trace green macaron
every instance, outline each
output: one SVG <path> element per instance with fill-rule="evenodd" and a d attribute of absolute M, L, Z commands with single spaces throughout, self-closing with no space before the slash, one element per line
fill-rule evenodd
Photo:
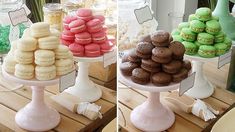
<path fill-rule="evenodd" d="M 182 44 L 184 45 L 185 49 L 185 54 L 190 55 L 195 55 L 197 52 L 197 47 L 194 43 L 186 41 L 183 41 Z"/>
<path fill-rule="evenodd" d="M 214 20 L 219 21 L 219 17 L 216 16 L 212 16 L 212 20 Z"/>
<path fill-rule="evenodd" d="M 199 56 L 206 58 L 210 58 L 215 57 L 216 53 L 216 48 L 214 46 L 208 45 L 201 45 L 199 48 L 198 52 Z"/>
<path fill-rule="evenodd" d="M 219 56 L 225 54 L 227 51 L 227 45 L 223 43 L 217 43 L 213 46 L 216 48 L 216 56 Z"/>
<path fill-rule="evenodd" d="M 215 42 L 218 43 L 223 42 L 225 38 L 225 34 L 221 31 L 216 35 L 214 36 L 215 38 Z"/>
<path fill-rule="evenodd" d="M 188 18 L 188 20 L 189 22 L 193 20 L 198 20 L 195 14 L 190 14 Z"/>
<path fill-rule="evenodd" d="M 214 40 L 214 36 L 210 34 L 206 33 L 199 33 L 197 37 L 197 41 L 200 43 L 204 44 L 209 45 L 213 44 Z"/>
<path fill-rule="evenodd" d="M 206 24 L 206 29 L 205 29 L 207 33 L 209 33 L 213 35 L 214 35 L 218 34 L 221 30 L 221 27 L 219 22 L 215 20 L 209 20 L 211 21 L 207 21 Z"/>
<path fill-rule="evenodd" d="M 183 39 L 183 40 L 187 41 L 191 41 L 191 42 L 195 40 L 196 38 L 196 33 L 192 32 L 190 28 L 183 28 L 181 31 L 180 35 Z"/>
<path fill-rule="evenodd" d="M 198 20 L 192 20 L 190 23 L 190 28 L 193 32 L 198 33 L 203 32 L 206 26 L 204 23 Z"/>
<path fill-rule="evenodd" d="M 204 45 L 202 44 L 197 41 L 196 41 L 193 43 L 197 46 L 198 50 L 201 45 Z"/>
<path fill-rule="evenodd" d="M 232 45 L 232 40 L 230 38 L 226 37 L 223 43 L 227 45 L 227 51 L 230 50 L 230 49 Z"/>
<path fill-rule="evenodd" d="M 180 35 L 172 35 L 173 40 L 176 41 L 183 42 L 184 41 Z"/>
<path fill-rule="evenodd" d="M 183 22 L 178 25 L 178 29 L 181 30 L 184 28 L 188 28 L 189 27 L 189 23 L 187 22 Z"/>
<path fill-rule="evenodd" d="M 206 21 L 210 20 L 212 16 L 212 12 L 211 12 L 210 8 L 204 7 L 197 9 L 195 14 L 198 19 L 202 21 Z"/>
<path fill-rule="evenodd" d="M 174 29 L 171 33 L 171 35 L 180 35 L 180 31 L 178 29 Z"/>

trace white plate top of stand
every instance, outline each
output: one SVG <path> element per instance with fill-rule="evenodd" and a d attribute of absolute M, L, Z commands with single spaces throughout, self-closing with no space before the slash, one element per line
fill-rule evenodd
<path fill-rule="evenodd" d="M 162 92 L 174 90 L 178 89 L 180 85 L 180 83 L 171 83 L 170 85 L 166 86 L 155 86 L 154 84 L 150 83 L 149 83 L 145 85 L 143 85 L 135 83 L 131 80 L 131 76 L 127 76 L 123 75 L 119 70 L 119 80 L 127 86 L 131 88 L 133 88 L 145 91 L 154 92 Z"/>
<path fill-rule="evenodd" d="M 59 77 L 56 78 L 52 80 L 42 81 L 34 79 L 30 80 L 26 80 L 18 78 L 13 75 L 8 73 L 3 69 L 2 68 L 2 73 L 4 77 L 5 78 L 11 81 L 25 85 L 32 86 L 47 86 L 54 85 L 59 83 Z"/>
<path fill-rule="evenodd" d="M 74 60 L 77 62 L 99 62 L 103 61 L 103 54 L 102 56 L 96 57 L 78 57 L 74 56 Z"/>
<path fill-rule="evenodd" d="M 218 59 L 219 57 L 208 58 L 204 58 L 196 55 L 195 56 L 187 55 L 186 54 L 184 55 L 185 59 L 188 59 L 196 61 L 205 62 L 214 62 L 218 61 Z"/>

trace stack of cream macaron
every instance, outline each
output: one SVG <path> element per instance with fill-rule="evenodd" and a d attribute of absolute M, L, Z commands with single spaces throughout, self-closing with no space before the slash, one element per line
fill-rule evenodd
<path fill-rule="evenodd" d="M 55 78 L 58 76 L 64 75 L 70 72 L 75 69 L 74 68 L 73 55 L 66 46 L 60 44 L 58 34 L 50 30 L 50 25 L 44 22 L 40 22 L 32 25 L 29 29 L 25 30 L 22 38 L 18 40 L 11 43 L 11 49 L 10 51 L 4 60 L 3 67 L 6 72 L 13 74 L 17 77 L 23 79 L 29 80 L 35 78 L 38 80 L 50 80 Z"/>

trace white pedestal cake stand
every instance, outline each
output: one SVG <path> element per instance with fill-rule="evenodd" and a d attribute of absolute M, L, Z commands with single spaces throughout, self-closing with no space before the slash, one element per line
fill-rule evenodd
<path fill-rule="evenodd" d="M 167 129 L 172 126 L 175 120 L 175 116 L 173 112 L 166 106 L 162 105 L 160 101 L 160 92 L 163 92 L 178 89 L 180 84 L 179 83 L 175 84 L 172 84 L 168 86 L 163 86 L 161 87 L 155 86 L 152 84 L 141 85 L 136 83 L 132 82 L 130 77 L 128 76 L 124 76 L 120 71 L 119 74 L 119 80 L 123 83 L 129 87 L 145 91 L 149 91 L 149 95 L 146 101 L 142 104 L 138 106 L 131 112 L 130 119 L 134 126 L 143 131 L 163 131 Z"/>
<path fill-rule="evenodd" d="M 16 113 L 15 119 L 16 123 L 22 128 L 31 131 L 47 131 L 55 127 L 59 124 L 60 120 L 60 116 L 58 112 L 54 109 L 45 104 L 44 99 L 44 90 L 45 86 L 53 85 L 59 83 L 59 78 L 57 78 L 53 80 L 46 81 L 32 80 L 26 80 L 20 79 L 8 73 L 2 69 L 3 77 L 9 80 L 17 83 L 26 85 L 31 86 L 32 90 L 32 101 L 23 108 Z"/>
<path fill-rule="evenodd" d="M 92 62 L 102 62 L 103 60 L 103 56 L 98 56 L 100 57 L 74 57 L 74 60 L 79 63 L 78 64 L 79 68 L 77 78 L 76 76 L 76 81 L 75 85 L 65 90 L 65 92 L 69 93 L 78 97 L 84 102 L 92 102 L 96 101 L 101 98 L 102 94 L 102 92 L 100 88 L 96 87 L 96 86 L 89 78 L 89 71 L 88 73 L 89 68 L 89 64 Z"/>
<path fill-rule="evenodd" d="M 196 72 L 194 86 L 185 93 L 187 95 L 192 96 L 190 97 L 201 99 L 209 97 L 213 94 L 214 90 L 214 86 L 207 80 L 203 73 L 203 67 L 204 63 L 209 62 L 218 62 L 218 57 L 212 58 L 204 58 L 197 56 L 193 56 L 185 55 L 185 58 L 191 60 L 193 65 L 192 72 Z"/>

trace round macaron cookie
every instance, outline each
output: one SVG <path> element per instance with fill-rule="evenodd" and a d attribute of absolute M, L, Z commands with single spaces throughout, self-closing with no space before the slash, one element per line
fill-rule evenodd
<path fill-rule="evenodd" d="M 56 68 L 56 74 L 60 76 L 63 75 L 67 74 L 72 71 L 74 70 L 74 63 L 72 59 L 58 59 L 60 60 L 56 60 L 55 64 Z"/>
<path fill-rule="evenodd" d="M 206 33 L 199 33 L 197 37 L 197 41 L 202 44 L 208 45 L 212 45 L 214 42 L 214 36 L 210 34 Z"/>
<path fill-rule="evenodd" d="M 54 28 L 50 28 L 50 36 L 55 36 L 59 38 L 60 38 L 61 34 L 62 33 L 58 30 Z"/>
<path fill-rule="evenodd" d="M 34 59 L 34 53 L 32 52 L 28 52 L 22 51 L 18 49 L 14 52 L 16 62 L 20 64 L 32 64 Z"/>
<path fill-rule="evenodd" d="M 198 50 L 200 46 L 204 44 L 199 43 L 201 42 L 195 41 L 194 43 L 197 47 Z"/>
<path fill-rule="evenodd" d="M 93 19 L 89 21 L 86 23 L 86 24 L 88 32 L 93 33 L 101 31 L 103 28 L 100 20 L 98 19 Z"/>
<path fill-rule="evenodd" d="M 97 57 L 101 55 L 100 46 L 97 44 L 93 43 L 91 44 L 85 45 L 85 56 L 90 57 Z"/>
<path fill-rule="evenodd" d="M 170 74 L 163 72 L 158 72 L 160 73 L 156 73 L 152 75 L 151 80 L 152 78 L 152 83 L 157 86 L 166 86 L 170 84 L 172 80 L 172 76 Z"/>
<path fill-rule="evenodd" d="M 142 59 L 141 62 L 141 68 L 151 73 L 155 73 L 161 71 L 161 64 L 156 62 L 151 59 Z"/>
<path fill-rule="evenodd" d="M 217 16 L 212 15 L 212 20 L 214 20 L 219 21 L 219 17 Z"/>
<path fill-rule="evenodd" d="M 69 45 L 69 49 L 73 54 L 75 56 L 79 57 L 83 57 L 85 53 L 84 50 L 85 52 L 84 46 L 76 43 L 72 43 L 74 44 Z"/>
<path fill-rule="evenodd" d="M 184 41 L 180 35 L 172 35 L 173 41 L 177 41 L 182 42 Z"/>
<path fill-rule="evenodd" d="M 185 49 L 185 54 L 190 55 L 195 55 L 197 52 L 198 48 L 195 44 L 191 42 L 183 41 L 182 44 L 184 45 Z"/>
<path fill-rule="evenodd" d="M 183 44 L 180 42 L 176 41 L 172 41 L 169 46 L 169 48 L 172 52 L 174 60 L 175 59 L 177 59 L 182 60 L 185 52 L 185 48 Z"/>
<path fill-rule="evenodd" d="M 227 45 L 223 43 L 217 43 L 213 46 L 216 48 L 216 56 L 219 56 L 225 54 L 227 51 Z"/>
<path fill-rule="evenodd" d="M 35 68 L 35 75 L 36 79 L 41 80 L 41 81 L 54 79 L 56 76 L 56 69 L 55 65 L 45 66 L 38 66 L 38 64 Z"/>
<path fill-rule="evenodd" d="M 55 62 L 55 53 L 53 51 L 49 50 L 37 50 L 34 52 L 35 60 L 34 62 L 36 62 L 34 63 L 40 66 L 49 66 L 54 64 Z"/>
<path fill-rule="evenodd" d="M 48 23 L 44 22 L 39 22 L 32 24 L 30 28 L 30 36 L 37 38 L 45 37 L 50 35 L 50 25 Z"/>
<path fill-rule="evenodd" d="M 105 31 L 101 30 L 100 32 L 93 33 L 91 34 L 92 38 L 92 42 L 95 43 L 101 44 L 102 43 L 106 42 L 106 40 L 107 40 Z"/>
<path fill-rule="evenodd" d="M 129 55 L 128 59 L 130 62 L 139 63 L 141 62 L 141 59 L 138 55 L 137 57 L 136 49 L 133 49 L 129 51 L 128 55 Z"/>
<path fill-rule="evenodd" d="M 15 60 L 14 56 L 10 55 L 7 55 L 4 59 L 3 68 L 6 72 L 10 73 L 14 73 L 15 71 L 15 66 L 17 63 Z"/>
<path fill-rule="evenodd" d="M 33 78 L 34 78 L 34 66 L 30 64 L 25 65 L 27 64 L 16 64 L 15 66 L 15 70 L 14 75 L 19 78 L 29 80 Z"/>
<path fill-rule="evenodd" d="M 70 30 L 69 25 L 71 22 L 78 19 L 76 16 L 70 16 L 68 15 L 64 17 L 63 21 L 63 25 L 64 29 L 69 30 Z"/>
<path fill-rule="evenodd" d="M 60 43 L 66 46 L 68 46 L 73 43 L 74 43 L 74 40 L 72 41 L 61 39 L 60 38 Z"/>
<path fill-rule="evenodd" d="M 72 21 L 69 25 L 70 31 L 75 34 L 78 33 L 82 32 L 86 30 L 86 26 L 85 21 L 81 19 L 79 19 Z"/>
<path fill-rule="evenodd" d="M 174 35 L 180 35 L 180 30 L 178 29 L 174 29 L 171 33 L 172 37 Z"/>
<path fill-rule="evenodd" d="M 29 37 L 24 37 L 26 38 L 22 38 L 17 41 L 17 49 L 18 49 L 22 51 L 32 51 L 36 50 L 37 46 L 37 40 L 35 38 Z"/>
<path fill-rule="evenodd" d="M 131 62 L 124 62 L 120 64 L 120 70 L 122 73 L 123 74 L 127 76 L 131 76 L 132 75 L 132 71 L 136 68 L 139 67 L 138 64 Z"/>
<path fill-rule="evenodd" d="M 193 32 L 192 31 L 190 28 L 183 28 L 181 31 L 180 36 L 181 36 L 183 40 L 193 42 L 191 41 L 195 41 L 196 37 L 196 34 Z"/>
<path fill-rule="evenodd" d="M 132 72 L 131 80 L 136 83 L 144 85 L 142 84 L 146 84 L 150 82 L 150 73 L 146 71 L 141 68 L 135 68 Z"/>
<path fill-rule="evenodd" d="M 232 45 L 232 40 L 230 38 L 226 37 L 223 43 L 227 45 L 227 50 L 230 50 Z"/>
<path fill-rule="evenodd" d="M 173 82 L 179 83 L 180 82 L 186 78 L 188 77 L 188 70 L 185 68 L 181 68 L 180 71 L 175 74 L 172 75 L 172 78 Z"/>
<path fill-rule="evenodd" d="M 162 65 L 162 70 L 167 73 L 172 74 L 177 73 L 182 67 L 182 61 L 177 60 L 173 60 L 169 63 L 165 64 Z"/>
<path fill-rule="evenodd" d="M 206 26 L 204 23 L 198 20 L 192 20 L 190 23 L 190 28 L 193 32 L 198 33 L 203 32 Z"/>
<path fill-rule="evenodd" d="M 192 65 L 190 61 L 188 60 L 184 60 L 182 66 L 184 68 L 186 68 L 189 72 L 192 68 Z"/>
<path fill-rule="evenodd" d="M 100 49 L 102 53 L 102 54 L 107 53 L 112 51 L 113 49 L 114 44 L 112 42 L 108 41 L 104 42 L 106 43 L 100 44 Z"/>
<path fill-rule="evenodd" d="M 59 38 L 55 36 L 50 36 L 46 37 L 40 38 L 38 40 L 38 47 L 41 49 L 47 49 L 52 50 L 58 48 L 58 46 L 60 43 Z"/>
<path fill-rule="evenodd" d="M 207 33 L 214 35 L 218 34 L 221 30 L 221 27 L 219 22 L 215 20 L 209 20 L 211 21 L 207 21 L 206 24 L 206 29 L 205 29 Z"/>
<path fill-rule="evenodd" d="M 159 63 L 169 63 L 172 59 L 172 52 L 169 48 L 165 47 L 155 47 L 152 51 L 152 60 Z"/>
<path fill-rule="evenodd" d="M 57 49 L 54 50 L 56 60 L 57 59 L 65 59 L 70 58 L 69 48 L 67 46 L 63 45 L 59 45 Z"/>
<path fill-rule="evenodd" d="M 152 50 L 154 47 L 151 43 L 145 42 L 139 42 L 136 47 L 136 55 L 141 58 L 144 59 L 146 59 L 151 58 L 152 54 Z"/>
<path fill-rule="evenodd" d="M 75 37 L 75 34 L 73 33 L 69 30 L 64 30 L 61 34 L 61 39 L 69 41 L 74 41 Z"/>
<path fill-rule="evenodd" d="M 198 20 L 195 14 L 190 14 L 188 18 L 188 20 L 189 22 L 193 20 Z"/>
<path fill-rule="evenodd" d="M 213 36 L 216 38 L 214 39 L 215 43 L 219 43 L 224 42 L 225 36 L 225 35 L 221 30 L 217 35 Z"/>
<path fill-rule="evenodd" d="M 201 21 L 207 21 L 211 19 L 212 15 L 212 13 L 210 9 L 206 7 L 202 7 L 202 8 L 197 9 L 195 14 L 197 18 Z"/>
<path fill-rule="evenodd" d="M 90 34 L 87 32 L 81 32 L 83 33 L 79 33 L 75 35 L 75 42 L 79 44 L 86 45 L 84 44 L 88 44 L 92 42 L 91 34 Z"/>
<path fill-rule="evenodd" d="M 178 28 L 180 31 L 184 28 L 189 28 L 190 25 L 189 22 L 181 22 L 178 26 Z"/>
<path fill-rule="evenodd" d="M 102 15 L 95 15 L 94 14 L 93 19 L 99 19 L 100 20 L 102 25 L 106 24 L 105 23 L 105 17 Z"/>
<path fill-rule="evenodd" d="M 169 45 L 169 41 L 170 35 L 169 33 L 163 30 L 159 30 L 157 31 L 152 34 L 151 35 L 152 44 L 155 46 L 164 47 Z"/>
<path fill-rule="evenodd" d="M 199 56 L 206 58 L 210 58 L 215 57 L 216 53 L 216 48 L 214 46 L 208 45 L 201 45 L 199 48 L 198 52 Z"/>
<path fill-rule="evenodd" d="M 84 8 L 80 8 L 76 11 L 76 16 L 77 14 L 78 18 L 83 20 L 86 21 L 86 22 L 91 20 L 92 18 L 93 20 L 92 10 L 90 9 Z"/>

